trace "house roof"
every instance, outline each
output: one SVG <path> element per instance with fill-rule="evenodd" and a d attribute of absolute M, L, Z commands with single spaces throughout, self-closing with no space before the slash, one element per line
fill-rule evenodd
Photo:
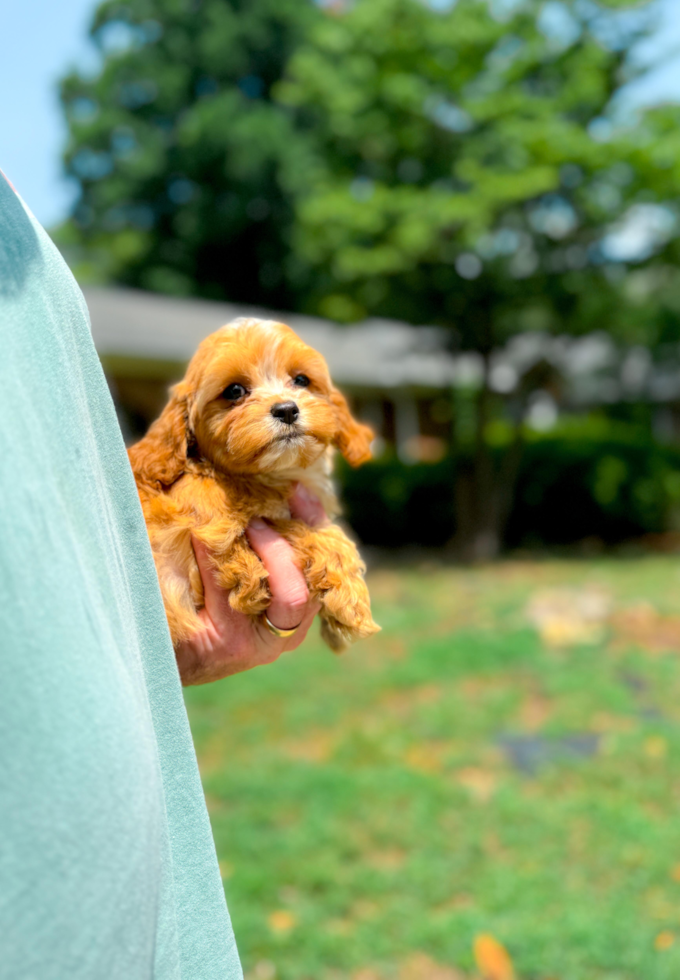
<path fill-rule="evenodd" d="M 416 388 L 439 389 L 450 386 L 455 380 L 456 368 L 455 357 L 445 348 L 446 332 L 437 327 L 415 327 L 396 321 L 370 319 L 354 326 L 342 326 L 320 318 L 205 300 L 172 297 L 124 288 L 86 288 L 84 292 L 90 312 L 95 345 L 104 362 L 133 360 L 178 365 L 187 362 L 203 338 L 224 324 L 243 315 L 283 321 L 291 326 L 302 339 L 325 357 L 334 380 L 339 384 L 359 388 Z"/>
<path fill-rule="evenodd" d="M 106 367 L 119 367 L 143 377 L 176 378 L 203 338 L 221 326 L 243 315 L 287 322 L 306 343 L 323 353 L 335 382 L 356 391 L 434 390 L 479 383 L 483 372 L 481 356 L 473 351 L 455 354 L 446 348 L 447 332 L 432 326 L 412 326 L 398 321 L 371 319 L 348 327 L 314 317 L 226 303 L 174 297 L 121 288 L 85 288 L 85 295 L 90 310 L 94 342 Z M 565 382 L 561 399 L 575 407 L 641 399 L 663 402 L 680 399 L 680 368 L 675 360 L 655 365 L 645 348 L 619 349 L 608 334 L 603 331 L 578 338 L 531 332 L 516 335 L 490 357 L 490 386 L 500 394 L 512 395 L 526 375 L 541 363 L 551 366 Z"/>

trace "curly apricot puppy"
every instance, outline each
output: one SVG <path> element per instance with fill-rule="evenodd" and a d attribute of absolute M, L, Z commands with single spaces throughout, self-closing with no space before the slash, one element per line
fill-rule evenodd
<path fill-rule="evenodd" d="M 203 606 L 203 588 L 191 541 L 192 534 L 210 549 L 219 578 L 233 608 L 257 619 L 271 603 L 265 568 L 245 538 L 244 530 L 253 518 L 263 518 L 290 543 L 306 578 L 311 596 L 321 603 L 322 637 L 336 653 L 352 642 L 377 632 L 363 575 L 365 568 L 355 546 L 336 524 L 313 528 L 290 516 L 287 501 L 297 481 L 318 495 L 331 519 L 339 510 L 330 479 L 332 447 L 337 447 L 353 467 L 370 459 L 371 429 L 353 419 L 343 396 L 332 386 L 325 360 L 284 324 L 241 317 L 204 339 L 189 365 L 184 380 L 172 388 L 170 401 L 144 438 L 130 449 L 129 453 L 151 541 L 172 638 L 175 644 L 191 636 L 201 625 L 196 611 Z"/>

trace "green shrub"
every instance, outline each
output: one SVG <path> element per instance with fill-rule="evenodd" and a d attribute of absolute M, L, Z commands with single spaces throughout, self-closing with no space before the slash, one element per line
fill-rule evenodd
<path fill-rule="evenodd" d="M 680 514 L 680 448 L 656 442 L 644 428 L 599 417 L 566 419 L 545 435 L 528 431 L 505 535 L 506 547 L 568 544 L 594 536 L 611 545 L 643 534 L 675 528 Z M 355 471 L 343 464 L 338 468 L 346 517 L 363 543 L 388 547 L 408 545 L 436 546 L 446 544 L 456 532 L 454 500 L 456 474 L 462 463 L 469 465 L 469 457 L 459 453 L 434 464 L 406 465 L 390 454 Z M 496 463 L 504 450 L 495 447 Z"/>
<path fill-rule="evenodd" d="M 438 463 L 405 465 L 392 455 L 387 455 L 356 470 L 351 469 L 342 462 L 338 468 L 343 504 L 344 515 L 362 542 L 387 547 L 412 544 L 436 546 L 446 543 L 455 532 L 454 497 L 455 461 L 451 456 Z"/>

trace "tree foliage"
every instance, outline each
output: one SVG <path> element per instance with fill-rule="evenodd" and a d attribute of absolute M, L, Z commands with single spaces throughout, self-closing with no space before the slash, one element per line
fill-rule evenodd
<path fill-rule="evenodd" d="M 295 52 L 285 80 L 276 87 L 277 97 L 298 112 L 300 124 L 315 132 L 316 173 L 298 199 L 297 247 L 314 272 L 311 304 L 334 319 L 357 319 L 371 312 L 419 323 L 439 323 L 455 328 L 462 345 L 487 352 L 517 330 L 538 329 L 583 332 L 606 325 L 630 338 L 638 327 L 620 288 L 628 257 L 638 266 L 658 257 L 659 248 L 672 234 L 674 200 L 680 181 L 679 113 L 666 108 L 638 120 L 616 118 L 617 92 L 632 73 L 628 52 L 647 30 L 646 9 L 625 18 L 581 0 L 547 3 L 531 0 L 509 6 L 507 17 L 494 17 L 480 0 L 463 0 L 439 10 L 413 0 L 362 0 L 315 25 L 309 40 Z"/>
<path fill-rule="evenodd" d="M 94 79 L 74 72 L 61 83 L 69 133 L 65 165 L 82 190 L 66 237 L 109 278 L 152 289 L 303 308 L 345 321 L 370 313 L 454 327 L 463 346 L 487 350 L 516 331 L 539 328 L 582 332 L 606 324 L 628 339 L 660 341 L 675 336 L 677 284 L 671 264 L 677 250 L 671 227 L 680 174 L 680 131 L 676 110 L 660 109 L 640 119 L 614 119 L 618 90 L 632 75 L 629 51 L 647 30 L 649 2 L 620 14 L 590 0 L 525 0 L 515 3 L 474 0 L 431 6 L 420 0 L 359 0 L 322 9 L 307 0 L 107 0 L 97 10 L 90 33 L 102 56 L 102 70 Z M 618 227 L 649 242 L 628 257 L 609 233 Z M 623 286 L 627 265 L 655 270 Z"/>
<path fill-rule="evenodd" d="M 189 293 L 286 305 L 291 302 L 289 281 L 294 280 L 288 236 L 293 213 L 289 185 L 305 152 L 303 137 L 296 132 L 290 113 L 271 100 L 271 91 L 317 10 L 304 0 L 110 0 L 97 9 L 90 33 L 102 56 L 102 70 L 96 78 L 74 72 L 62 81 L 61 94 L 70 133 L 64 163 L 81 188 L 70 227 L 61 236 L 103 275 L 130 284 L 162 292 Z"/>

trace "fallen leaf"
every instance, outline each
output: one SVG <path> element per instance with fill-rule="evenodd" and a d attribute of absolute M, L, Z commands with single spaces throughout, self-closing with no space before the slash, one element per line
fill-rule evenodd
<path fill-rule="evenodd" d="M 413 713 L 414 708 L 423 705 L 428 705 L 441 700 L 445 693 L 441 686 L 436 684 L 426 684 L 405 690 L 388 690 L 380 698 L 381 707 L 400 718 L 406 717 Z"/>
<path fill-rule="evenodd" d="M 247 975 L 247 980 L 275 980 L 277 972 L 275 964 L 270 960 L 263 959 L 256 963 L 252 972 Z"/>
<path fill-rule="evenodd" d="M 589 727 L 594 731 L 600 733 L 627 733 L 635 730 L 639 723 L 638 719 L 632 717 L 621 715 L 617 715 L 603 711 L 597 711 L 591 718 Z"/>
<path fill-rule="evenodd" d="M 226 880 L 230 878 L 234 873 L 234 869 L 233 865 L 229 862 L 224 860 L 219 860 L 219 868 L 222 880 Z"/>
<path fill-rule="evenodd" d="M 455 968 L 437 962 L 423 952 L 418 952 L 411 955 L 402 965 L 399 974 L 399 980 L 464 980 L 463 974 Z"/>
<path fill-rule="evenodd" d="M 525 697 L 520 708 L 520 722 L 525 730 L 535 731 L 541 728 L 549 718 L 553 710 L 552 703 L 545 697 L 533 691 Z"/>
<path fill-rule="evenodd" d="M 528 618 L 538 630 L 542 640 L 548 647 L 565 647 L 580 644 L 597 642 L 602 639 L 611 604 L 609 596 L 597 586 L 582 590 L 562 589 L 539 591 L 532 596 L 526 610 Z"/>
<path fill-rule="evenodd" d="M 654 942 L 654 947 L 656 950 L 661 951 L 668 949 L 675 944 L 675 935 L 669 931 L 663 931 L 657 935 Z"/>
<path fill-rule="evenodd" d="M 474 957 L 483 980 L 515 980 L 515 973 L 511 958 L 505 947 L 489 934 L 480 934 L 474 940 Z"/>
<path fill-rule="evenodd" d="M 644 743 L 644 753 L 650 758 L 662 758 L 666 755 L 668 746 L 666 739 L 660 736 L 649 736 Z"/>
<path fill-rule="evenodd" d="M 286 742 L 283 748 L 287 756 L 296 760 L 313 763 L 325 763 L 331 756 L 337 740 L 336 734 L 328 731 L 318 730 L 311 730 L 301 739 Z"/>
<path fill-rule="evenodd" d="M 268 922 L 270 929 L 277 934 L 284 934 L 290 931 L 297 924 L 297 919 L 295 915 L 288 910 L 276 910 L 269 915 Z"/>
<path fill-rule="evenodd" d="M 473 767 L 469 767 L 457 771 L 455 774 L 457 781 L 469 791 L 474 798 L 480 802 L 487 802 L 492 797 L 496 787 L 497 781 L 496 775 L 492 772 L 479 768 Z"/>
<path fill-rule="evenodd" d="M 497 833 L 493 831 L 489 831 L 483 835 L 483 847 L 484 853 L 495 859 L 503 858 L 508 856 L 508 852 L 501 841 Z"/>
<path fill-rule="evenodd" d="M 406 852 L 400 849 L 385 849 L 381 850 L 372 851 L 365 855 L 365 861 L 372 868 L 383 871 L 395 870 L 402 867 L 406 858 Z"/>
<path fill-rule="evenodd" d="M 326 931 L 333 935 L 346 936 L 352 933 L 355 929 L 355 924 L 351 919 L 334 918 L 328 920 L 326 924 Z"/>
<path fill-rule="evenodd" d="M 459 691 L 468 698 L 478 698 L 493 694 L 504 688 L 503 681 L 497 677 L 485 675 L 483 676 L 474 676 L 463 679 L 458 686 Z"/>
<path fill-rule="evenodd" d="M 354 919 L 363 920 L 372 918 L 378 913 L 380 909 L 377 903 L 366 900 L 357 900 L 351 907 L 351 914 Z"/>
<path fill-rule="evenodd" d="M 475 901 L 471 895 L 464 893 L 460 893 L 453 896 L 444 902 L 433 907 L 433 911 L 440 913 L 454 912 L 463 909 L 472 907 Z"/>
<path fill-rule="evenodd" d="M 647 889 L 642 893 L 641 898 L 644 904 L 644 913 L 647 920 L 651 919 L 663 924 L 674 921 L 677 915 L 677 903 L 674 899 L 673 895 L 669 893 L 665 886 L 657 885 Z"/>
<path fill-rule="evenodd" d="M 643 602 L 616 613 L 611 619 L 617 646 L 637 646 L 650 653 L 661 653 L 671 651 L 677 651 L 680 647 L 680 616 L 663 616 L 649 603 Z"/>
<path fill-rule="evenodd" d="M 441 756 L 442 748 L 441 744 L 432 742 L 434 743 L 417 743 L 409 747 L 405 755 L 405 762 L 411 768 L 417 771 L 427 773 L 433 773 L 440 772 L 442 768 Z"/>

